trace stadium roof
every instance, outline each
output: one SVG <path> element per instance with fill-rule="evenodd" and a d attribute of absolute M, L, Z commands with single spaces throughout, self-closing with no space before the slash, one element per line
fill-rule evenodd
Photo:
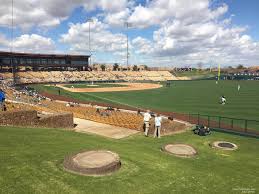
<path fill-rule="evenodd" d="M 68 56 L 72 58 L 74 57 L 77 58 L 88 58 L 91 56 L 89 55 L 72 55 L 62 54 L 64 55 L 60 54 L 48 54 L 32 53 L 10 52 L 0 51 L 0 56 L 9 56 L 26 57 L 38 57 L 36 58 L 40 57 L 45 58 L 45 57 L 47 58 L 51 57 L 60 58 L 68 57 Z"/>

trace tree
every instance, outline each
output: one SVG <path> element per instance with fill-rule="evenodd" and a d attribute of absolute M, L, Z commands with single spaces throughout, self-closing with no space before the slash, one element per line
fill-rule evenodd
<path fill-rule="evenodd" d="M 148 70 L 148 69 L 147 65 L 144 65 L 144 70 Z"/>
<path fill-rule="evenodd" d="M 118 63 L 114 63 L 113 67 L 113 71 L 117 71 L 119 67 Z"/>
<path fill-rule="evenodd" d="M 199 70 L 202 70 L 204 64 L 202 62 L 198 62 L 200 63 L 197 63 L 197 66 Z"/>
<path fill-rule="evenodd" d="M 138 69 L 137 65 L 134 65 L 133 67 L 133 71 L 138 71 Z"/>
<path fill-rule="evenodd" d="M 101 67 L 102 71 L 105 71 L 106 67 L 105 64 L 102 64 Z"/>
<path fill-rule="evenodd" d="M 237 69 L 244 69 L 244 66 L 241 64 L 240 63 L 237 67 Z"/>

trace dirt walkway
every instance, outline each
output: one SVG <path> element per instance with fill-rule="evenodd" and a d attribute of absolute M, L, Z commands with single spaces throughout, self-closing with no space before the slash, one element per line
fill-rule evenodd
<path fill-rule="evenodd" d="M 87 120 L 76 118 L 74 118 L 74 123 L 78 125 L 75 127 L 75 131 L 77 132 L 86 133 L 90 133 L 99 135 L 111 138 L 118 139 L 124 138 L 134 134 L 138 133 L 140 132 L 135 130 L 123 128 L 121 127 L 113 126 L 106 124 L 99 123 Z"/>
<path fill-rule="evenodd" d="M 126 86 L 124 87 L 113 87 L 95 88 L 68 88 L 63 85 L 65 84 L 58 84 L 57 86 L 65 90 L 72 92 L 106 92 L 121 91 L 125 91 L 142 90 L 155 89 L 160 88 L 163 86 L 159 84 L 147 83 L 119 83 L 117 84 L 124 85 Z"/>

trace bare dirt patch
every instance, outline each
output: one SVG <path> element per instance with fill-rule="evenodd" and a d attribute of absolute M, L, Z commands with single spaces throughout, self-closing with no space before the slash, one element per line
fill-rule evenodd
<path fill-rule="evenodd" d="M 173 121 L 172 121 L 168 119 L 164 119 L 162 120 L 161 131 L 160 130 L 161 136 L 163 136 L 170 135 L 178 133 L 185 132 L 190 129 L 187 127 L 189 126 L 185 126 L 187 125 L 179 122 Z M 155 122 L 153 117 L 150 122 L 149 135 L 153 135 L 155 130 Z"/>
<path fill-rule="evenodd" d="M 118 83 L 118 84 L 122 85 L 126 85 L 122 87 L 113 87 L 95 88 L 68 88 L 63 84 L 58 84 L 57 87 L 59 87 L 65 90 L 72 92 L 80 92 L 78 93 L 87 92 L 106 92 L 123 91 L 127 91 L 142 90 L 155 89 L 160 88 L 163 86 L 159 84 L 147 83 Z"/>

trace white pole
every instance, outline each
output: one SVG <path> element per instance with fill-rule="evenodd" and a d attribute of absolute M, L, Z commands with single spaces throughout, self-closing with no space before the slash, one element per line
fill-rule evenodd
<path fill-rule="evenodd" d="M 13 10 L 14 4 L 14 0 L 12 0 L 12 4 L 11 13 L 12 11 L 11 15 L 12 13 L 11 26 L 12 24 L 11 29 L 11 50 L 10 48 L 11 52 L 11 62 L 12 68 L 13 78 L 13 82 L 14 86 L 16 84 L 15 71 L 15 67 L 13 57 L 13 46 L 14 32 L 14 28 L 13 30 L 14 26 L 14 8 Z"/>
<path fill-rule="evenodd" d="M 127 27 L 127 33 L 126 31 L 127 35 L 127 50 L 126 48 L 127 56 L 126 54 L 127 60 L 127 70 L 129 70 L 128 63 L 129 58 L 128 47 L 128 22 L 126 23 Z"/>
<path fill-rule="evenodd" d="M 91 42 L 90 44 L 91 39 L 90 34 L 91 36 L 90 27 L 90 22 L 92 21 L 88 20 L 89 24 L 89 56 L 90 54 L 89 63 L 90 67 L 91 65 Z"/>
<path fill-rule="evenodd" d="M 12 5 L 11 12 L 12 16 L 11 23 L 11 54 L 13 51 L 13 29 L 14 23 L 13 12 L 13 8 L 14 4 L 13 0 L 12 1 Z"/>
<path fill-rule="evenodd" d="M 91 51 L 91 26 L 90 25 L 92 21 L 93 23 L 93 21 L 91 18 L 87 20 L 89 24 L 89 25 L 88 29 L 89 27 L 88 32 L 89 33 L 88 36 L 89 36 L 88 39 L 89 53 L 89 66 L 91 66 L 91 54 L 92 56 Z"/>
<path fill-rule="evenodd" d="M 128 41 L 129 37 L 128 34 L 128 30 L 131 25 L 129 22 L 125 22 L 125 24 L 124 24 L 126 27 L 126 39 L 127 43 L 126 54 L 126 61 L 127 69 L 129 69 L 129 41 L 128 43 L 129 39 Z"/>

